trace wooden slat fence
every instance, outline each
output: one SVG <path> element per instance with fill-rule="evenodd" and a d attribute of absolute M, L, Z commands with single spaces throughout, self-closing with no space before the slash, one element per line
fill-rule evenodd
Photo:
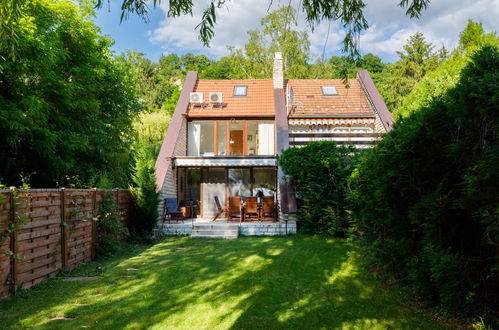
<path fill-rule="evenodd" d="M 0 190 L 0 233 L 5 231 L 9 223 L 18 214 L 28 214 L 28 219 L 26 224 L 7 237 L 1 245 L 0 262 L 0 298 L 6 298 L 19 287 L 28 288 L 40 282 L 49 277 L 55 276 L 60 269 L 65 268 L 71 269 L 82 263 L 89 262 L 95 254 L 96 234 L 96 223 L 92 219 L 98 215 L 100 204 L 106 192 L 111 192 L 116 199 L 116 204 L 121 215 L 121 221 L 125 226 L 129 226 L 131 221 L 133 202 L 130 192 L 124 189 L 105 190 L 99 189 L 32 189 L 28 191 L 17 191 L 15 199 L 11 190 Z M 12 258 L 5 254 L 9 251 L 23 258 Z"/>

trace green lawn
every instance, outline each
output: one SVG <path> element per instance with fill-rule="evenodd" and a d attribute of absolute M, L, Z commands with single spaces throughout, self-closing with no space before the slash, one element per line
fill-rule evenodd
<path fill-rule="evenodd" d="M 296 235 L 287 237 L 267 238 L 256 237 L 233 240 L 210 240 L 183 238 L 167 238 L 153 246 L 131 248 L 115 258 L 82 266 L 69 275 L 96 275 L 96 265 L 103 265 L 102 277 L 94 280 L 64 281 L 60 278 L 52 279 L 13 299 L 0 304 L 0 328 L 103 328 L 107 329 L 128 328 L 138 329 L 147 328 L 215 329 L 236 328 L 342 328 L 349 329 L 420 328 L 435 329 L 449 327 L 432 319 L 428 311 L 421 311 L 411 307 L 411 300 L 394 288 L 388 289 L 371 279 L 368 274 L 358 267 L 350 255 L 351 245 L 341 240 L 328 238 Z M 64 315 L 68 320 L 50 320 Z"/>

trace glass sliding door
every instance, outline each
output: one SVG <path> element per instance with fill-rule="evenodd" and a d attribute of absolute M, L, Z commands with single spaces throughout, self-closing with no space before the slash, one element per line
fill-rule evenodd
<path fill-rule="evenodd" d="M 260 190 L 264 196 L 274 196 L 275 198 L 276 192 L 276 169 L 274 168 L 260 167 L 262 168 L 255 167 L 253 170 L 253 179 L 254 185 L 253 190 L 253 194 L 257 195 Z"/>
<path fill-rule="evenodd" d="M 227 125 L 225 121 L 219 121 L 218 124 L 218 139 L 217 143 L 218 149 L 218 155 L 224 156 L 227 155 Z"/>
<path fill-rule="evenodd" d="M 230 140 L 229 141 L 230 155 L 241 155 L 245 154 L 244 149 L 244 137 L 243 122 L 230 122 L 230 137 L 229 135 Z"/>
<path fill-rule="evenodd" d="M 217 210 L 214 197 L 217 196 L 220 201 L 221 205 L 225 205 L 225 197 L 226 175 L 225 168 L 203 168 L 202 183 L 202 197 L 203 201 L 202 206 L 202 214 L 203 218 L 212 218 L 217 214 Z"/>
<path fill-rule="evenodd" d="M 242 197 L 251 196 L 251 191 L 250 174 L 251 176 L 250 168 L 228 168 L 228 188 L 229 196 L 240 196 Z"/>
<path fill-rule="evenodd" d="M 258 122 L 258 155 L 274 155 L 274 122 L 265 122 L 261 121 L 263 122 Z"/>
<path fill-rule="evenodd" d="M 214 156 L 214 121 L 197 121 L 195 122 L 189 122 L 188 127 L 188 156 Z"/>
<path fill-rule="evenodd" d="M 200 204 L 201 198 L 200 194 L 201 188 L 201 169 L 197 168 L 178 168 L 178 201 L 193 207 L 194 215 L 200 215 Z"/>

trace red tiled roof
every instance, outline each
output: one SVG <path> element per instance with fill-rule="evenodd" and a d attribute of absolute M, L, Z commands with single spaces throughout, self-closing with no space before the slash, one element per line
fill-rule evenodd
<path fill-rule="evenodd" d="M 294 100 L 294 105 L 288 109 L 290 117 L 297 116 L 301 117 L 312 116 L 349 116 L 374 115 L 370 107 L 367 99 L 357 79 L 350 79 L 348 89 L 340 79 L 289 79 L 285 81 L 285 87 L 288 92 L 293 88 Z M 335 86 L 339 96 L 323 96 L 321 86 Z"/>
<path fill-rule="evenodd" d="M 256 79 L 254 80 L 198 80 L 194 89 L 195 92 L 202 92 L 204 100 L 204 107 L 190 105 L 188 111 L 188 117 L 224 117 L 275 116 L 274 103 L 273 79 Z M 222 92 L 223 106 L 221 107 L 216 106 L 212 107 L 209 101 L 210 92 Z M 243 97 L 233 97 L 233 88 L 238 85 L 248 85 L 247 96 Z"/>

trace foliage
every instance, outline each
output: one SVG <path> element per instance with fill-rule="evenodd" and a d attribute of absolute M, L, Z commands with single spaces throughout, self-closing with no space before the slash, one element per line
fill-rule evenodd
<path fill-rule="evenodd" d="M 439 55 L 445 60 L 434 70 L 425 75 L 414 87 L 398 107 L 394 109 L 393 116 L 397 119 L 402 117 L 406 117 L 413 112 L 429 104 L 434 98 L 443 96 L 449 88 L 454 87 L 460 77 L 460 73 L 475 51 L 486 45 L 494 45 L 499 46 L 499 39 L 494 32 L 490 33 L 485 33 L 481 23 L 476 23 L 470 20 L 461 35 L 458 49 L 450 56 Z"/>
<path fill-rule="evenodd" d="M 46 328 L 69 329 L 83 328 L 110 329 L 134 328 L 145 329 L 307 329 L 311 328 L 338 329 L 457 329 L 459 325 L 433 316 L 431 311 L 422 310 L 405 294 L 397 288 L 374 280 L 369 271 L 358 264 L 351 245 L 342 240 L 315 236 L 294 235 L 286 237 L 246 237 L 235 240 L 198 240 L 185 237 L 170 237 L 153 246 L 132 245 L 119 254 L 82 265 L 65 276 L 101 276 L 92 280 L 65 281 L 51 278 L 25 294 L 0 303 L 0 322 L 5 329 L 35 329 Z M 49 320 L 55 316 L 65 316 L 70 320 Z M 102 272 L 95 271 L 97 266 L 102 267 Z"/>
<path fill-rule="evenodd" d="M 397 51 L 400 60 L 392 64 L 386 65 L 382 71 L 377 73 L 373 74 L 373 78 L 387 106 L 391 111 L 395 111 L 402 103 L 407 95 L 410 94 L 414 86 L 429 72 L 435 69 L 446 56 L 442 52 L 434 54 L 433 50 L 435 46 L 427 41 L 422 33 L 417 33 L 409 37 L 409 38 L 403 47 L 403 51 Z"/>
<path fill-rule="evenodd" d="M 0 64 L 2 71 L 0 78 L 0 145 L 0 171 L 7 185 L 19 185 L 19 174 L 30 173 L 33 186 L 53 187 L 67 182 L 67 178 L 78 181 L 86 186 L 104 176 L 116 186 L 125 186 L 129 179 L 130 152 L 127 147 L 131 132 L 131 118 L 139 109 L 130 77 L 125 68 L 113 58 L 109 49 L 113 41 L 98 34 L 98 28 L 92 23 L 90 14 L 85 7 L 80 8 L 70 1 L 28 0 L 22 2 L 19 24 L 9 25 L 17 37 L 0 41 Z M 9 56 L 11 48 L 23 56 Z"/>
<path fill-rule="evenodd" d="M 308 74 L 308 68 L 307 63 L 310 44 L 307 32 L 303 31 L 296 31 L 290 27 L 297 27 L 297 11 L 290 6 L 284 6 L 270 13 L 261 20 L 262 30 L 248 30 L 249 40 L 242 50 L 234 47 L 228 47 L 231 52 L 230 58 L 234 72 L 231 78 L 241 79 L 256 78 L 267 78 L 272 76 L 272 65 L 275 52 L 282 52 L 283 58 L 285 58 L 284 65 L 284 76 L 290 78 L 305 78 Z"/>
<path fill-rule="evenodd" d="M 122 243 L 128 232 L 120 220 L 120 216 L 114 195 L 110 192 L 105 192 L 99 208 L 99 215 L 93 219 L 97 224 L 97 235 L 96 256 L 101 257 L 113 255 L 118 250 Z"/>
<path fill-rule="evenodd" d="M 291 148 L 284 150 L 278 161 L 288 180 L 294 184 L 299 202 L 298 210 L 300 218 L 301 231 L 311 233 L 326 233 L 344 237 L 348 235 L 351 225 L 346 199 L 349 189 L 348 180 L 356 163 L 357 154 L 353 147 L 338 146 L 333 142 L 324 141 L 311 143 L 301 148 Z"/>
<path fill-rule="evenodd" d="M 11 188 L 9 193 L 12 210 L 10 210 L 12 217 L 8 223 L 4 229 L 0 223 L 0 248 L 7 238 L 25 225 L 29 220 L 31 204 L 30 186 L 26 177 L 22 177 L 22 186 L 19 189 Z M 13 258 L 23 259 L 23 256 L 14 254 L 11 250 L 5 251 L 0 249 L 0 253 Z M 6 202 L 0 194 L 0 203 Z M 0 189 L 5 187 L 0 183 Z"/>
<path fill-rule="evenodd" d="M 133 146 L 135 163 L 132 176 L 133 184 L 130 189 L 135 201 L 135 210 L 134 219 L 132 224 L 133 238 L 140 240 L 146 240 L 150 238 L 153 229 L 155 228 L 158 216 L 158 199 L 159 195 L 156 191 L 155 172 L 155 164 L 164 135 L 168 127 L 170 117 L 165 112 L 153 112 L 151 113 L 142 113 L 134 125 L 137 136 Z"/>
<path fill-rule="evenodd" d="M 413 112 L 405 119 L 398 122 L 393 130 L 372 150 L 362 160 L 353 177 L 355 188 L 351 195 L 359 232 L 365 244 L 366 251 L 370 251 L 379 265 L 404 279 L 418 290 L 426 299 L 462 313 L 482 313 L 489 317 L 495 313 L 496 318 L 499 304 L 498 269 L 499 227 L 498 223 L 499 195 L 498 185 L 499 179 L 498 111 L 499 89 L 499 50 L 497 46 L 486 46 L 472 56 L 470 61 L 462 71 L 457 84 L 443 95 L 437 96 L 424 107 Z"/>
<path fill-rule="evenodd" d="M 321 21 L 334 20 L 339 20 L 346 33 L 343 42 L 343 52 L 347 54 L 349 58 L 353 59 L 359 56 L 359 39 L 361 32 L 366 30 L 369 26 L 367 21 L 364 16 L 364 9 L 366 5 L 364 1 L 358 0 L 327 1 L 317 0 L 306 0 L 299 3 L 298 8 L 305 13 L 307 21 L 312 28 Z M 223 0 L 210 0 L 208 6 L 204 7 L 201 21 L 196 28 L 199 28 L 199 35 L 205 46 L 208 46 L 210 41 L 214 35 L 214 27 L 216 23 L 217 9 L 227 6 L 229 1 Z M 204 5 L 196 4 L 191 0 L 171 0 L 169 3 L 168 17 L 175 17 L 187 15 L 192 15 L 194 6 L 206 6 Z M 114 0 L 117 1 L 122 1 L 122 11 L 121 20 L 130 13 L 137 14 L 146 19 L 148 11 L 147 2 L 143 0 Z M 400 0 L 398 6 L 406 9 L 406 15 L 412 18 L 419 18 L 422 13 L 429 6 L 430 0 Z M 106 2 L 103 0 L 93 0 L 96 6 L 100 8 Z M 162 0 L 153 0 L 153 5 L 155 6 L 160 4 Z M 269 0 L 269 9 L 273 2 Z M 20 0 L 9 0 L 12 1 L 22 1 Z M 296 12 L 298 10 L 291 8 Z"/>

